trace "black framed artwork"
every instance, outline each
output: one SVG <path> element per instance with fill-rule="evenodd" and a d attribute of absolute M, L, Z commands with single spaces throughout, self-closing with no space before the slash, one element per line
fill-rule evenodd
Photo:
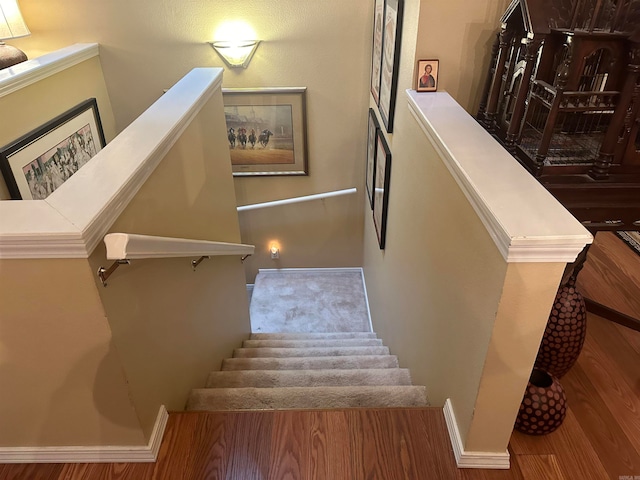
<path fill-rule="evenodd" d="M 369 111 L 368 126 L 367 149 L 366 180 L 365 179 L 367 195 L 372 210 L 374 207 L 374 193 L 375 177 L 377 142 L 377 137 L 379 129 L 379 124 L 374 110 L 370 108 Z"/>
<path fill-rule="evenodd" d="M 392 155 L 383 133 L 379 128 L 376 137 L 376 150 L 375 165 L 374 184 L 373 215 L 374 223 L 376 230 L 380 249 L 384 249 L 386 241 L 387 215 L 388 211 L 390 180 Z"/>
<path fill-rule="evenodd" d="M 385 0 L 384 13 L 382 47 L 380 77 L 380 92 L 378 105 L 382 120 L 388 133 L 393 132 L 393 124 L 397 90 L 397 82 L 401 47 L 402 27 L 403 0 Z"/>
<path fill-rule="evenodd" d="M 373 39 L 372 55 L 371 78 L 371 83 L 370 90 L 376 105 L 379 105 L 381 75 L 382 57 L 383 28 L 384 20 L 384 6 L 385 0 L 374 0 L 374 16 Z"/>
<path fill-rule="evenodd" d="M 86 100 L 8 145 L 0 149 L 0 167 L 12 199 L 38 200 L 46 198 L 61 186 L 106 145 L 104 134 L 95 97 Z"/>

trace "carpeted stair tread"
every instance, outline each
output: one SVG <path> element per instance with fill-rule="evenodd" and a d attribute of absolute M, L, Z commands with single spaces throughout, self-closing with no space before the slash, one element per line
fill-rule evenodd
<path fill-rule="evenodd" d="M 266 357 L 270 358 L 291 357 L 317 357 L 340 356 L 388 355 L 389 351 L 388 347 L 380 346 L 371 347 L 365 346 L 363 347 L 322 347 L 300 348 L 244 348 L 234 349 L 233 358 L 259 358 Z"/>
<path fill-rule="evenodd" d="M 251 387 L 258 388 L 330 386 L 340 386 L 411 385 L 409 369 L 389 368 L 383 369 L 334 369 L 312 370 L 259 370 L 211 372 L 205 388 L 238 388 Z"/>
<path fill-rule="evenodd" d="M 306 340 L 325 339 L 377 339 L 377 334 L 373 332 L 330 332 L 328 333 L 252 333 L 250 337 L 251 340 Z"/>
<path fill-rule="evenodd" d="M 315 340 L 311 339 L 299 340 L 245 340 L 243 343 L 243 348 L 263 348 L 267 347 L 274 348 L 298 348 L 321 347 L 343 347 L 366 346 L 383 346 L 382 339 L 359 339 L 319 339 Z"/>
<path fill-rule="evenodd" d="M 222 367 L 222 371 L 239 370 L 306 370 L 329 369 L 349 369 L 372 368 L 398 368 L 398 361 L 396 356 L 388 355 L 366 355 L 364 356 L 340 356 L 318 357 L 294 357 L 272 358 L 230 358 L 223 360 Z"/>
<path fill-rule="evenodd" d="M 425 386 L 356 386 L 354 387 L 297 387 L 271 388 L 224 388 L 196 389 L 192 391 L 187 404 L 187 410 L 195 411 L 277 409 L 356 408 L 361 407 L 376 408 L 399 407 L 421 407 L 428 406 Z"/>

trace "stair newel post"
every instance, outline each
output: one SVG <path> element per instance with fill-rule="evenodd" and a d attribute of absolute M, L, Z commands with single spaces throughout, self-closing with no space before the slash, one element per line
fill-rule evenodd
<path fill-rule="evenodd" d="M 506 138 L 505 145 L 508 150 L 513 153 L 515 152 L 516 140 L 521 128 L 522 121 L 524 117 L 527 102 L 526 102 L 530 89 L 534 74 L 534 70 L 539 49 L 544 39 L 527 40 L 525 59 L 525 68 L 520 86 L 516 97 L 515 106 L 510 122 Z"/>
<path fill-rule="evenodd" d="M 486 110 L 484 117 L 484 124 L 491 132 L 497 128 L 496 123 L 497 107 L 501 93 L 501 89 L 507 56 L 513 33 L 506 30 L 506 25 L 503 25 L 499 37 L 499 45 L 498 56 L 495 69 L 491 83 Z"/>
<path fill-rule="evenodd" d="M 609 173 L 609 169 L 613 161 L 616 147 L 619 137 L 624 135 L 625 120 L 629 109 L 632 104 L 637 81 L 640 74 L 640 44 L 634 43 L 630 49 L 629 54 L 629 62 L 627 66 L 627 75 L 615 109 L 601 146 L 599 155 L 593 167 L 589 173 L 592 178 L 599 179 L 604 179 L 608 177 Z"/>
<path fill-rule="evenodd" d="M 500 45 L 500 34 L 496 34 L 492 46 L 491 55 L 491 59 L 485 82 L 483 89 L 483 93 L 480 102 L 476 119 L 482 123 L 484 123 L 486 110 L 490 91 L 497 62 L 498 53 Z"/>

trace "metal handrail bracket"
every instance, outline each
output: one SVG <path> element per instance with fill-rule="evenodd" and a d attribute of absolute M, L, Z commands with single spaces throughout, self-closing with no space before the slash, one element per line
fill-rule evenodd
<path fill-rule="evenodd" d="M 103 287 L 107 287 L 107 280 L 115 271 L 120 265 L 129 265 L 131 260 L 125 259 L 120 259 L 122 260 L 117 260 L 107 269 L 101 266 L 97 271 L 97 275 L 101 280 Z"/>

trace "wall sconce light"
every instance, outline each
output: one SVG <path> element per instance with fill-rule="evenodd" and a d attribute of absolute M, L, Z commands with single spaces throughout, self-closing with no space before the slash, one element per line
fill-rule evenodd
<path fill-rule="evenodd" d="M 272 243 L 269 248 L 271 259 L 279 259 L 279 245 L 276 243 Z"/>
<path fill-rule="evenodd" d="M 16 0 L 0 0 L 0 69 L 7 68 L 27 60 L 27 56 L 22 51 L 15 47 L 5 44 L 3 40 L 23 37 L 31 34 L 22 16 Z"/>
<path fill-rule="evenodd" d="M 229 67 L 234 68 L 247 68 L 261 40 L 225 40 L 223 41 L 217 41 L 209 42 Z"/>

